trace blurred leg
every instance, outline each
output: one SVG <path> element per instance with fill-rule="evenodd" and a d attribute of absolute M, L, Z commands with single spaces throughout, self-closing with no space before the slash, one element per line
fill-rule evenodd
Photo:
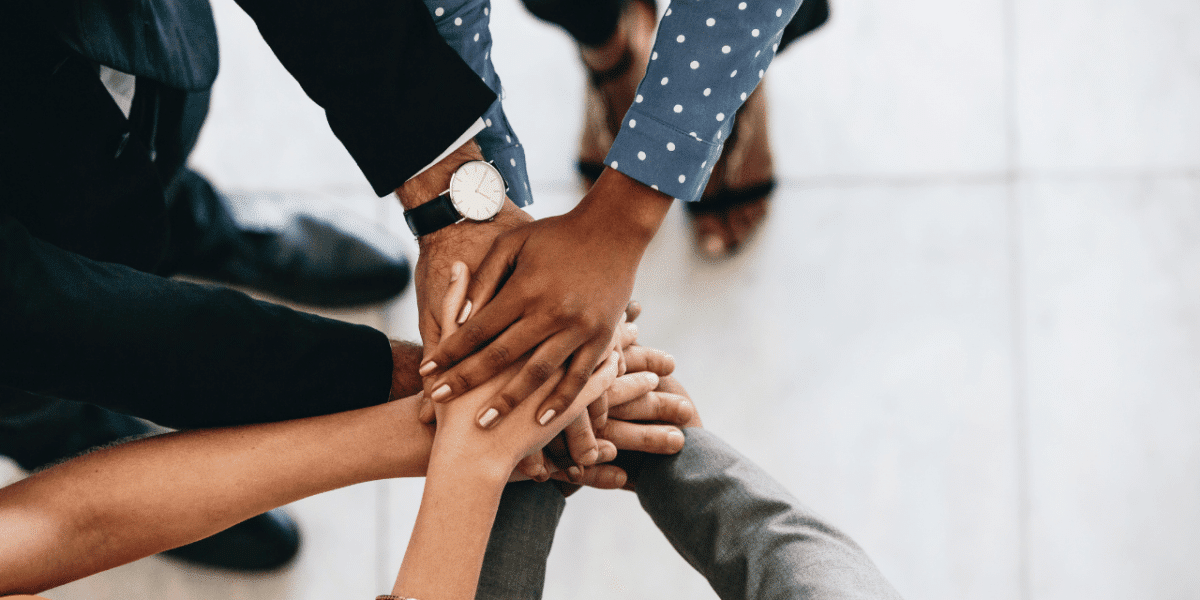
<path fill-rule="evenodd" d="M 476 596 L 477 600 L 540 600 L 544 585 L 546 564 L 557 525 L 565 505 L 565 498 L 552 483 L 519 482 L 510 484 L 505 488 L 489 540 L 481 572 Z"/>

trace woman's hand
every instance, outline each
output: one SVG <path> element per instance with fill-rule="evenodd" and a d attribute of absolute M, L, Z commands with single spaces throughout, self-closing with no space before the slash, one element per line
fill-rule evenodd
<path fill-rule="evenodd" d="M 455 402 L 437 404 L 435 408 L 438 424 L 434 442 L 434 460 L 448 453 L 457 460 L 468 460 L 503 470 L 506 476 L 522 458 L 542 448 L 560 431 L 583 414 L 588 404 L 597 399 L 615 380 L 620 357 L 615 351 L 611 353 L 589 378 L 578 395 L 559 413 L 542 423 L 535 418 L 537 408 L 564 375 L 562 369 L 555 373 L 531 395 L 540 402 L 522 403 L 505 419 L 501 420 L 488 429 L 478 427 L 476 423 L 487 419 L 487 412 L 493 409 L 489 403 L 497 392 L 513 378 L 523 365 L 519 361 L 495 377 L 458 398 Z M 457 327 L 456 318 L 464 302 L 469 276 L 466 265 L 457 262 L 452 269 L 452 281 L 442 304 L 442 335 L 452 335 Z"/>

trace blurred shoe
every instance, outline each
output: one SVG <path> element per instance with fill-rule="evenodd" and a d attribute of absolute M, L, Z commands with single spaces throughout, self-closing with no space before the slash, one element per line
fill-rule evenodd
<path fill-rule="evenodd" d="M 315 306 L 340 307 L 382 302 L 392 299 L 404 290 L 410 278 L 410 266 L 397 245 L 387 248 L 347 231 L 329 220 L 292 208 L 284 218 L 269 225 L 243 226 L 235 217 L 226 199 L 203 177 L 193 171 L 183 171 L 168 190 L 170 198 L 171 241 L 169 253 L 159 271 L 164 274 L 185 274 L 263 291 L 282 299 Z"/>
<path fill-rule="evenodd" d="M 95 447 L 162 431 L 138 419 L 89 404 L 73 402 L 0 387 L 0 454 L 11 457 L 23 470 L 32 471 L 76 456 Z M 169 556 L 201 565 L 238 571 L 258 572 L 277 569 L 289 563 L 299 550 L 300 536 L 296 524 L 282 511 L 278 509 L 250 519 L 203 540 L 165 552 Z"/>
<path fill-rule="evenodd" d="M 298 552 L 300 544 L 299 526 L 280 508 L 257 516 L 207 538 L 163 553 L 166 556 L 196 564 L 236 571 L 255 572 L 276 570 L 290 563 Z"/>

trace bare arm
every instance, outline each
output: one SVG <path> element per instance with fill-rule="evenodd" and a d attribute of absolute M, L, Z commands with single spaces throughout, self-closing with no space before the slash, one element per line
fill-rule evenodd
<path fill-rule="evenodd" d="M 432 430 L 417 420 L 418 396 L 383 405 L 332 415 L 270 424 L 168 434 L 102 450 L 68 462 L 0 490 L 0 593 L 34 593 L 208 536 L 269 509 L 327 490 L 381 478 L 424 475 L 432 440 Z"/>
<path fill-rule="evenodd" d="M 392 594 L 426 600 L 469 599 L 474 597 L 489 534 L 504 485 L 519 460 L 548 443 L 565 425 L 584 413 L 587 405 L 609 387 L 616 375 L 618 358 L 614 351 L 591 377 L 581 392 L 561 414 L 546 425 L 541 425 L 533 418 L 540 402 L 524 403 L 515 410 L 524 418 L 506 419 L 488 430 L 476 426 L 476 415 L 504 385 L 516 375 L 524 361 L 519 361 L 500 375 L 462 396 L 458 401 L 437 406 L 438 426 L 430 459 L 426 485 L 413 533 Z M 456 327 L 454 322 L 469 283 L 465 267 L 458 264 L 441 317 L 442 335 L 451 335 Z M 539 400 L 546 397 L 561 376 L 561 371 L 532 395 Z"/>

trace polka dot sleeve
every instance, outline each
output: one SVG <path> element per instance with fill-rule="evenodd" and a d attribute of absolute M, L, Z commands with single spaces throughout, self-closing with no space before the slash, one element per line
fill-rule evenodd
<path fill-rule="evenodd" d="M 490 59 L 492 43 L 489 26 L 490 16 L 490 2 L 486 0 L 425 0 L 440 33 L 445 40 L 497 95 L 497 99 L 482 116 L 486 128 L 474 137 L 486 158 L 494 163 L 501 172 L 509 186 L 508 196 L 518 206 L 526 206 L 532 202 L 523 148 L 505 115 L 502 106 L 502 86 Z"/>
<path fill-rule="evenodd" d="M 647 74 L 638 87 L 637 95 L 606 158 L 607 165 L 655 189 L 685 201 L 698 201 L 732 127 L 734 114 L 763 77 L 776 51 L 785 26 L 800 7 L 800 0 L 674 0 L 661 20 Z"/>

